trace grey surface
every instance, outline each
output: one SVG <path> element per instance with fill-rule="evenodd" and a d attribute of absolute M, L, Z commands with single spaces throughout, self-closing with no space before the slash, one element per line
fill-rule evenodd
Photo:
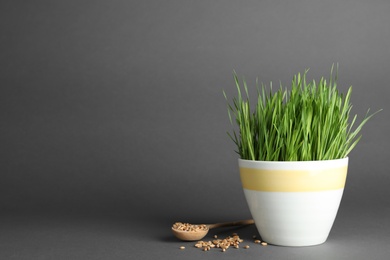
<path fill-rule="evenodd" d="M 0 259 L 195 259 L 199 258 L 296 259 L 387 259 L 389 253 L 390 217 L 388 161 L 389 133 L 388 109 L 390 60 L 390 1 L 298 1 L 116 1 L 1 1 L 0 6 L 0 157 Z M 258 76 L 260 81 L 289 83 L 293 74 L 310 67 L 309 78 L 327 77 L 331 64 L 340 63 L 339 87 L 343 91 L 353 84 L 353 112 L 363 116 L 367 109 L 385 109 L 367 125 L 363 132 L 363 139 L 351 154 L 347 184 L 340 210 L 328 241 L 320 246 L 304 248 L 262 247 L 251 246 L 248 250 L 230 250 L 222 255 L 219 251 L 201 252 L 188 243 L 185 251 L 178 250 L 183 243 L 174 239 L 169 230 L 172 223 L 179 220 L 194 223 L 230 221 L 251 218 L 240 185 L 234 147 L 226 134 L 230 127 L 222 91 L 234 96 L 233 68 L 251 84 Z M 252 226 L 236 230 L 248 242 L 256 231 Z M 229 229 L 216 231 L 220 236 L 234 231 Z"/>

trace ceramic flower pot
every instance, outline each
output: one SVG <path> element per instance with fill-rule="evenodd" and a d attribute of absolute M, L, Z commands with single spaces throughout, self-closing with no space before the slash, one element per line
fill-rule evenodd
<path fill-rule="evenodd" d="M 346 180 L 348 163 L 348 158 L 342 159 L 318 161 L 283 162 L 252 161 L 239 159 L 239 167 L 241 180 L 247 202 L 257 228 L 263 240 L 271 244 L 283 246 L 306 246 L 317 245 L 325 242 L 333 225 L 341 200 Z"/>

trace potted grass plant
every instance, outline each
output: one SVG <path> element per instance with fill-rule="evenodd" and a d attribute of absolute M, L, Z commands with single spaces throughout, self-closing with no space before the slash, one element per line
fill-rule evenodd
<path fill-rule="evenodd" d="M 262 239 L 271 244 L 285 246 L 308 246 L 321 244 L 325 242 L 330 232 L 338 210 L 346 182 L 348 163 L 348 155 L 361 139 L 360 130 L 373 115 L 368 112 L 358 125 L 356 116 L 350 117 L 352 86 L 344 96 L 337 88 L 337 72 L 334 78 L 332 65 L 329 81 L 322 77 L 319 82 L 306 80 L 307 70 L 294 76 L 289 90 L 281 86 L 276 90 L 272 90 L 272 82 L 268 88 L 263 84 L 257 87 L 257 98 L 254 102 L 250 100 L 248 88 L 245 79 L 240 81 L 236 73 L 233 73 L 238 95 L 229 101 L 224 91 L 224 95 L 227 101 L 230 121 L 235 127 L 229 135 L 237 147 L 240 176 L 245 196 L 251 213 Z"/>

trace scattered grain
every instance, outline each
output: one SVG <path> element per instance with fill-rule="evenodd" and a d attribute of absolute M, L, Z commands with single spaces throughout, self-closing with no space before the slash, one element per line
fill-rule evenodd
<path fill-rule="evenodd" d="M 198 248 L 202 249 L 204 251 L 208 251 L 212 248 L 221 248 L 222 252 L 224 252 L 230 247 L 239 248 L 239 244 L 243 242 L 244 240 L 239 237 L 235 232 L 233 236 L 229 236 L 223 239 L 215 239 L 211 241 L 199 241 L 195 243 L 195 247 Z"/>
<path fill-rule="evenodd" d="M 218 235 L 214 235 L 214 240 L 210 241 L 200 241 L 196 242 L 194 246 L 204 251 L 208 251 L 212 248 L 221 248 L 221 251 L 224 252 L 231 246 L 237 249 L 241 246 L 238 245 L 244 241 L 244 240 L 239 237 L 237 233 L 233 233 L 232 236 L 229 236 L 223 239 L 218 239 Z M 173 224 L 172 228 L 176 230 L 190 232 L 196 232 L 208 230 L 208 226 L 203 224 L 199 225 L 195 225 L 187 223 L 177 222 Z M 263 246 L 269 245 L 265 242 L 262 242 L 256 238 L 253 243 L 260 244 Z M 250 248 L 249 244 L 242 247 L 248 249 Z M 186 248 L 183 246 L 178 247 L 182 250 Z M 253 235 L 253 239 L 255 239 L 257 235 Z"/>

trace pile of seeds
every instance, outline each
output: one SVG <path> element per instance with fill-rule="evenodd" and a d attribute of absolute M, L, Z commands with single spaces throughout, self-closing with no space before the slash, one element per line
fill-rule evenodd
<path fill-rule="evenodd" d="M 244 240 L 239 237 L 236 233 L 233 233 L 232 236 L 229 236 L 223 239 L 217 239 L 217 238 L 216 234 L 214 237 L 215 239 L 211 241 L 200 241 L 196 242 L 195 247 L 203 250 L 204 251 L 208 251 L 212 249 L 210 248 L 220 248 L 222 252 L 225 252 L 230 247 L 238 249 L 240 248 L 240 242 L 241 244 Z M 257 244 L 261 244 L 263 246 L 267 246 L 268 244 L 269 243 L 256 239 L 256 236 L 253 236 L 254 241 L 253 242 Z M 251 247 L 248 245 L 243 246 L 244 249 L 248 249 Z M 179 249 L 183 250 L 186 248 L 182 245 Z"/>
<path fill-rule="evenodd" d="M 197 225 L 190 224 L 188 223 L 177 222 L 173 224 L 173 229 L 181 231 L 187 231 L 191 232 L 204 231 L 208 230 L 208 226 L 203 224 Z"/>
<path fill-rule="evenodd" d="M 198 241 L 195 245 L 195 247 L 200 248 L 204 251 L 208 251 L 212 248 L 220 248 L 224 252 L 230 247 L 239 248 L 240 242 L 241 244 L 244 240 L 240 238 L 237 234 L 233 234 L 232 236 L 229 236 L 224 239 L 216 239 L 212 241 L 206 241 L 208 242 L 202 241 Z M 249 248 L 249 246 L 244 246 L 244 248 Z"/>
<path fill-rule="evenodd" d="M 240 248 L 240 242 L 241 244 L 244 240 L 239 237 L 236 233 L 233 233 L 232 236 L 229 236 L 223 239 L 217 239 L 217 236 L 214 236 L 215 239 L 211 241 L 200 241 L 196 242 L 195 247 L 203 250 L 204 251 L 208 251 L 212 249 L 210 248 L 220 248 L 222 252 L 225 252 L 227 249 L 232 248 L 236 248 L 236 249 Z M 254 240 L 254 243 L 260 244 L 264 246 L 268 245 L 267 244 L 266 242 L 262 242 L 259 240 Z M 248 245 L 243 246 L 244 249 L 248 249 L 251 247 Z"/>

